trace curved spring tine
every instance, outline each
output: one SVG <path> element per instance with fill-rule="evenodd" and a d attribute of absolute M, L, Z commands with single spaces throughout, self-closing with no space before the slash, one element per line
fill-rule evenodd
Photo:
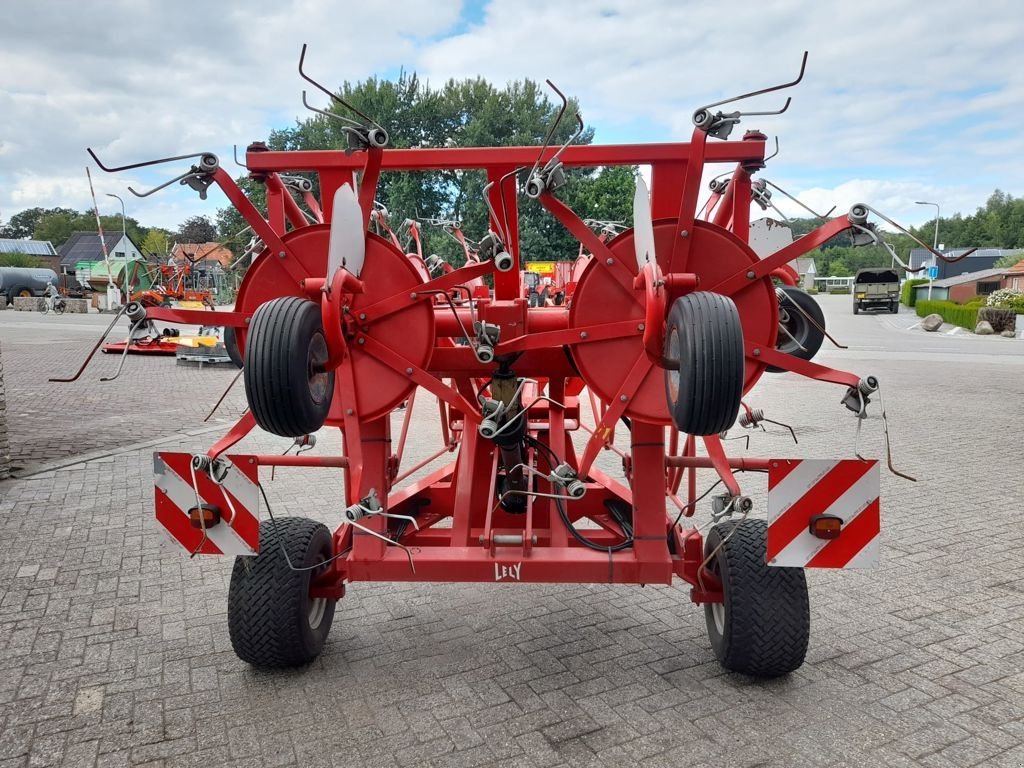
<path fill-rule="evenodd" d="M 132 335 L 139 326 L 146 321 L 146 317 L 131 326 L 128 336 L 126 340 L 125 347 L 122 353 L 119 365 L 114 375 L 110 377 L 101 377 L 100 382 L 107 382 L 112 381 L 118 378 L 122 371 L 132 339 Z"/>
<path fill-rule="evenodd" d="M 87 151 L 100 168 L 106 172 L 111 173 L 161 164 L 171 162 L 195 158 L 202 158 L 204 155 L 211 154 L 207 152 L 184 155 L 137 163 L 114 167 L 108 167 L 103 164 L 95 153 L 91 148 L 86 148 Z"/>
<path fill-rule="evenodd" d="M 575 116 L 578 124 L 577 130 L 559 149 L 545 165 L 545 170 L 549 170 L 556 165 L 560 156 L 570 144 L 578 138 L 583 132 L 585 127 L 581 115 L 578 111 Z"/>
<path fill-rule="evenodd" d="M 911 238 L 919 245 L 927 250 L 935 256 L 948 263 L 954 263 L 963 259 L 979 249 L 976 247 L 969 250 L 957 257 L 953 258 L 947 257 L 922 241 L 901 225 L 867 204 L 861 203 L 863 207 Z"/>
<path fill-rule="evenodd" d="M 231 387 L 238 382 L 240 376 L 242 376 L 242 369 L 240 368 L 238 372 L 227 386 L 227 388 L 214 405 L 213 409 L 208 413 L 203 421 L 206 422 L 210 420 L 220 407 L 220 403 L 227 397 L 227 393 L 231 391 Z"/>
<path fill-rule="evenodd" d="M 238 160 L 237 151 L 237 144 L 233 145 L 233 150 L 234 162 L 239 166 L 248 170 L 248 166 Z"/>
<path fill-rule="evenodd" d="M 141 198 L 148 197 L 165 188 L 177 182 L 182 182 L 188 178 L 201 176 L 202 174 L 190 170 L 146 192 L 139 192 L 130 186 L 126 188 L 134 195 Z"/>
<path fill-rule="evenodd" d="M 776 190 L 820 220 L 825 221 L 830 214 L 836 209 L 835 205 L 824 215 L 818 213 L 798 199 L 774 183 L 767 179 L 762 177 L 762 180 Z"/>
<path fill-rule="evenodd" d="M 787 97 L 786 101 L 781 109 L 768 111 L 736 112 L 732 113 L 728 116 L 738 117 L 743 116 L 756 116 L 777 115 L 782 114 L 787 111 L 793 98 Z"/>
<path fill-rule="evenodd" d="M 487 183 L 482 190 L 485 203 L 495 225 L 499 230 L 503 230 L 501 226 L 495 210 L 490 200 L 489 193 L 490 189 L 496 184 L 492 181 Z M 498 231 L 496 232 L 503 244 L 507 244 L 507 238 L 504 231 Z"/>
<path fill-rule="evenodd" d="M 802 315 L 810 324 L 821 332 L 836 347 L 840 349 L 848 349 L 847 345 L 840 344 L 833 336 L 829 334 L 825 327 L 817 322 L 817 320 L 802 308 L 797 302 L 790 299 L 783 290 L 780 297 L 777 291 L 777 296 L 780 300 L 781 305 L 781 297 L 785 297 L 785 300 Z M 780 323 L 780 329 L 782 328 Z"/>
<path fill-rule="evenodd" d="M 307 48 L 307 44 L 304 43 L 301 50 L 298 66 L 298 70 L 301 77 L 333 100 L 345 107 L 355 114 L 364 119 L 366 122 L 379 129 L 384 130 L 382 126 L 363 112 L 334 93 L 305 73 L 303 66 Z"/>
<path fill-rule="evenodd" d="M 512 176 L 516 175 L 526 168 L 523 166 L 515 169 L 504 175 L 499 179 L 498 184 L 499 197 L 501 201 L 503 220 L 502 226 L 506 234 L 509 232 L 509 224 L 505 197 L 504 192 L 504 184 L 505 180 Z"/>
<path fill-rule="evenodd" d="M 766 418 L 762 418 L 762 421 L 768 423 L 782 427 L 788 430 L 791 435 L 793 439 L 795 444 L 799 444 L 793 427 L 787 424 L 770 419 Z"/>
<path fill-rule="evenodd" d="M 539 166 L 544 154 L 568 107 L 568 99 L 554 84 L 549 78 L 545 82 L 552 88 L 562 101 L 562 105 L 555 119 L 545 135 L 541 149 L 538 157 L 527 176 L 527 178 L 531 178 Z"/>
<path fill-rule="evenodd" d="M 738 96 L 732 97 L 698 108 L 695 112 L 705 111 L 719 106 L 760 95 L 786 89 L 794 86 L 800 83 L 804 77 L 806 65 L 808 57 L 808 51 L 804 51 L 798 76 L 792 81 L 749 92 Z M 764 114 L 777 114 L 775 113 L 746 113 L 751 115 Z M 786 111 L 784 106 L 782 111 Z M 786 106 L 788 108 L 788 99 Z"/>
<path fill-rule="evenodd" d="M 307 109 L 315 113 L 319 114 L 328 118 L 337 120 L 355 127 L 362 127 L 362 125 L 356 121 L 338 114 L 312 106 L 308 101 L 307 97 L 307 93 L 304 89 L 302 92 L 302 103 Z"/>
<path fill-rule="evenodd" d="M 768 160 L 772 159 L 779 154 L 780 149 L 779 146 L 779 140 L 777 136 L 774 137 L 775 143 L 775 151 L 770 155 L 764 158 L 765 164 Z"/>
<path fill-rule="evenodd" d="M 127 308 L 127 303 L 120 308 L 111 321 L 107 328 L 96 343 L 76 373 L 71 378 L 49 378 L 48 382 L 65 383 L 75 382 L 81 375 L 95 354 L 106 339 L 110 332 Z"/>

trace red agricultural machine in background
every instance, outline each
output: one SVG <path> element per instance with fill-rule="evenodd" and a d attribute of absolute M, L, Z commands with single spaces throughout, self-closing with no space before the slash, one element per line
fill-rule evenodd
<path fill-rule="evenodd" d="M 876 378 L 835 370 L 811 361 L 824 334 L 823 319 L 813 299 L 792 286 L 777 288 L 790 261 L 845 231 L 866 242 L 881 239 L 862 204 L 761 260 L 747 243 L 753 174 L 764 168 L 765 135 L 755 132 L 727 141 L 743 113 L 714 111 L 732 99 L 697 110 L 689 143 L 599 146 L 388 149 L 387 131 L 304 73 L 304 47 L 299 74 L 352 114 L 343 120 L 350 150 L 272 151 L 253 146 L 245 165 L 266 187 L 266 210 L 258 210 L 209 152 L 178 179 L 201 192 L 216 183 L 246 219 L 262 245 L 239 289 L 236 307 L 217 321 L 235 327 L 243 354 L 248 412 L 204 454 L 156 453 L 156 518 L 192 554 L 237 554 L 228 597 L 229 631 L 236 654 L 256 666 L 301 666 L 320 652 L 345 589 L 360 581 L 670 583 L 677 578 L 689 583 L 692 602 L 703 605 L 712 647 L 726 669 L 773 677 L 801 666 L 810 636 L 805 568 L 869 566 L 878 552 L 880 471 L 876 460 L 741 459 L 727 455 L 721 435 L 736 423 L 753 427 L 765 418 L 744 400 L 766 370 L 789 371 L 839 387 L 852 424 L 865 415 L 879 385 Z M 381 174 L 483 169 L 492 228 L 455 268 L 409 257 L 393 236 L 376 234 L 375 198 Z M 522 292 L 517 213 L 522 195 L 542 205 L 582 245 L 569 305 L 534 307 Z M 569 167 L 650 166 L 651 191 L 638 179 L 632 227 L 593 228 L 558 197 Z M 266 466 L 303 467 L 345 475 L 335 531 L 306 518 L 273 516 L 257 471 Z M 408 483 L 427 463 L 402 467 L 412 404 L 422 390 L 440 403 L 442 443 L 429 462 L 448 455 L 448 463 Z M 232 447 L 257 427 L 307 446 L 323 426 L 341 430 L 344 452 L 337 456 L 229 454 Z M 720 198 L 712 222 L 697 216 L 704 168 L 732 165 L 728 195 Z M 317 175 L 322 222 L 306 213 L 281 179 L 294 172 Z M 699 500 L 696 470 L 710 468 L 718 475 L 708 526 L 691 524 Z M 738 474 L 767 473 L 769 508 L 757 519 Z M 202 313 L 155 306 L 144 311 L 152 320 L 203 323 Z M 622 479 L 600 470 L 595 460 L 607 449 L 622 456 Z M 390 414 L 407 401 L 406 420 L 394 442 Z M 614 430 L 628 433 L 629 449 L 613 444 Z"/>

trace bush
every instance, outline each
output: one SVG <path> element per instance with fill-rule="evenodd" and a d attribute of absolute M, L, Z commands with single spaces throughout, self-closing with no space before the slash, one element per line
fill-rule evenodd
<path fill-rule="evenodd" d="M 29 254 L 13 252 L 11 253 L 0 253 L 0 266 L 9 267 L 37 268 L 46 267 L 45 262 L 38 258 Z"/>
<path fill-rule="evenodd" d="M 1024 313 L 1024 292 L 1010 288 L 1006 288 L 995 291 L 987 297 L 987 306 L 991 307 L 1009 309 L 1015 310 L 1016 313 Z"/>
<path fill-rule="evenodd" d="M 962 305 L 967 306 L 986 306 L 987 297 L 983 296 L 973 296 L 965 301 L 957 302 Z"/>
<path fill-rule="evenodd" d="M 925 317 L 931 314 L 939 314 L 945 322 L 973 331 L 977 324 L 979 307 L 965 306 L 948 301 L 933 301 L 921 300 L 916 303 L 916 312 L 919 317 Z"/>
<path fill-rule="evenodd" d="M 914 286 L 929 282 L 926 278 L 913 278 L 904 282 L 901 291 L 901 302 L 905 305 L 909 307 L 915 306 L 916 291 L 913 291 Z"/>
<path fill-rule="evenodd" d="M 983 320 L 989 322 L 995 333 L 1000 333 L 1007 330 L 1012 331 L 1016 330 L 1016 311 L 1011 308 L 979 307 L 978 316 L 979 321 Z"/>
<path fill-rule="evenodd" d="M 844 287 L 833 287 L 828 290 L 829 294 L 837 295 L 846 294 L 851 294 L 851 288 L 848 286 Z"/>

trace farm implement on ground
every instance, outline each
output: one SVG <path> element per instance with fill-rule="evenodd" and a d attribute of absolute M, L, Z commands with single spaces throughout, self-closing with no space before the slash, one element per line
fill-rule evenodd
<path fill-rule="evenodd" d="M 335 605 L 351 584 L 366 581 L 670 584 L 677 578 L 689 584 L 692 602 L 703 605 L 714 653 L 727 669 L 762 676 L 785 675 L 803 662 L 810 633 L 805 567 L 852 567 L 872 564 L 880 534 L 878 461 L 736 458 L 726 454 L 721 435 L 737 422 L 748 427 L 766 419 L 744 400 L 766 370 L 790 371 L 838 387 L 852 423 L 864 417 L 879 385 L 874 377 L 839 371 L 811 361 L 826 332 L 815 300 L 795 287 L 789 262 L 842 232 L 878 241 L 867 205 L 858 205 L 767 257 L 759 259 L 747 242 L 755 173 L 764 168 L 766 136 L 755 131 L 727 140 L 743 113 L 715 110 L 732 99 L 697 110 L 690 142 L 641 145 L 389 149 L 386 130 L 307 76 L 300 59 L 299 73 L 347 111 L 344 120 L 349 150 L 271 151 L 253 144 L 244 158 L 252 178 L 266 185 L 266 210 L 258 210 L 211 153 L 205 153 L 177 180 L 203 193 L 216 183 L 250 225 L 260 244 L 231 313 L 218 313 L 218 322 L 236 328 L 249 411 L 204 454 L 156 453 L 156 519 L 192 554 L 237 554 L 228 597 L 230 638 L 239 657 L 258 666 L 298 666 L 318 656 L 331 626 Z M 467 251 L 466 265 L 436 270 L 385 233 L 375 200 L 381 174 L 470 169 L 484 171 L 491 230 Z M 569 306 L 534 306 L 521 294 L 518 216 L 522 196 L 536 201 L 580 242 L 583 254 Z M 650 191 L 638 176 L 633 225 L 596 231 L 559 198 L 567 168 L 650 166 Z M 274 517 L 259 482 L 260 467 L 307 467 L 345 475 L 340 525 L 333 531 L 312 519 Z M 409 415 L 394 443 L 390 414 L 423 391 L 438 400 L 443 440 L 432 460 L 449 456 L 448 464 L 422 475 L 425 464 L 402 467 Z M 230 454 L 232 447 L 257 427 L 307 447 L 324 426 L 342 431 L 343 453 L 335 456 Z M 713 468 L 723 491 L 710 499 L 712 527 L 690 525 L 698 503 L 696 470 Z M 727 186 L 703 219 L 697 207 L 705 167 L 733 166 Z M 768 518 L 757 518 L 738 478 L 743 471 L 768 474 Z M 144 311 L 154 321 L 205 323 L 203 312 L 152 306 Z M 305 212 L 287 181 L 296 172 L 311 176 L 318 192 Z M 606 449 L 621 453 L 623 480 L 600 470 L 595 459 Z M 613 444 L 614 430 L 629 437 L 628 449 Z"/>

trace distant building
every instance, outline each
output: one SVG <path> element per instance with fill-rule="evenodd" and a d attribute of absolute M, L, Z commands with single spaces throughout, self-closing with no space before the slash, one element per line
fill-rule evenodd
<path fill-rule="evenodd" d="M 930 300 L 947 300 L 962 304 L 976 296 L 986 296 L 1000 289 L 1009 288 L 1024 290 L 1024 259 L 1011 268 L 992 268 L 931 281 Z M 923 283 L 914 287 L 917 301 L 929 299 L 929 283 Z"/>
<path fill-rule="evenodd" d="M 140 249 L 131 239 L 120 232 L 104 233 L 102 243 L 98 234 L 94 232 L 74 232 L 59 250 L 59 273 L 69 281 L 73 280 L 84 286 L 102 291 L 110 280 L 123 287 L 124 273 L 134 290 L 150 287 L 149 267 Z M 107 258 L 103 255 L 105 243 Z"/>
<path fill-rule="evenodd" d="M 226 267 L 235 259 L 232 251 L 220 243 L 208 242 L 210 243 L 175 243 L 170 252 L 169 257 L 171 263 L 181 263 L 187 260 L 198 263 L 204 261 L 212 262 L 217 261 L 222 267 Z"/>
<path fill-rule="evenodd" d="M 799 276 L 799 286 L 805 289 L 814 288 L 817 275 L 816 265 L 813 257 L 801 257 L 796 259 L 790 264 L 797 272 Z"/>
<path fill-rule="evenodd" d="M 6 239 L 0 238 L 0 253 L 16 253 L 28 255 L 38 259 L 42 267 L 51 269 L 59 274 L 59 257 L 58 253 L 50 241 L 45 241 L 26 239 Z"/>
<path fill-rule="evenodd" d="M 950 262 L 936 258 L 929 250 L 922 248 L 915 248 L 910 251 L 910 266 L 912 270 L 922 267 L 938 266 L 938 279 L 943 279 L 994 268 L 995 262 L 1007 255 L 1018 253 L 1019 249 L 980 248 L 966 257 L 958 261 Z M 954 259 L 970 250 L 970 248 L 957 248 L 941 252 L 948 258 Z"/>

